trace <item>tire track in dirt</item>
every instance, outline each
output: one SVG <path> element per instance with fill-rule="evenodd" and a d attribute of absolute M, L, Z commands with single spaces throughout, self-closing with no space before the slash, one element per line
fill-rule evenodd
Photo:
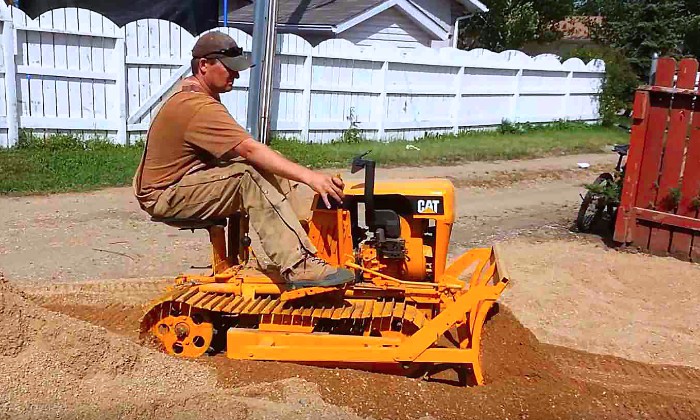
<path fill-rule="evenodd" d="M 514 170 L 489 173 L 488 176 L 478 176 L 461 178 L 447 175 L 446 178 L 450 179 L 456 188 L 472 188 L 497 189 L 512 186 L 518 184 L 525 184 L 537 182 L 569 181 L 583 184 L 587 182 L 591 182 L 591 173 L 599 173 L 610 170 L 609 165 L 601 164 L 590 167 L 587 172 L 583 172 L 579 169 L 560 169 L 552 170 L 536 169 L 520 171 Z"/>
<path fill-rule="evenodd" d="M 643 392 L 648 391 L 671 396 L 696 399 L 700 401 L 700 370 L 676 366 L 643 364 L 625 359 L 580 352 L 566 348 L 560 348 L 555 361 L 562 370 L 573 377 L 589 382 L 595 382 L 629 390 Z"/>
<path fill-rule="evenodd" d="M 48 310 L 65 314 L 77 319 L 91 323 L 105 328 L 113 332 L 119 333 L 131 338 L 136 338 L 138 335 L 138 328 L 140 319 L 142 314 L 140 307 L 136 307 L 117 304 L 111 304 L 104 307 L 91 305 L 70 305 L 37 299 L 32 299 L 34 302 Z"/>
<path fill-rule="evenodd" d="M 117 303 L 134 306 L 143 304 L 161 295 L 166 287 L 172 285 L 172 279 L 125 279 L 121 280 L 108 280 L 85 282 L 39 284 L 32 282 L 15 284 L 35 301 L 43 303 L 66 303 L 84 305 L 94 304 Z"/>
<path fill-rule="evenodd" d="M 632 399 L 624 398 L 624 403 L 615 405 L 613 412 L 624 418 L 632 413 L 636 416 L 645 416 L 645 418 L 682 419 L 691 419 L 700 418 L 700 370 L 687 367 L 664 365 L 651 365 L 615 357 L 587 353 L 563 347 L 544 345 L 552 348 L 553 359 L 562 372 L 573 379 L 607 388 L 623 395 L 644 395 L 644 398 Z"/>
<path fill-rule="evenodd" d="M 49 310 L 62 313 L 70 316 L 105 328 L 111 331 L 134 338 L 138 336 L 138 325 L 146 304 L 161 295 L 165 286 L 171 284 L 171 280 L 165 281 L 158 279 L 144 279 L 132 280 L 126 280 L 74 283 L 63 283 L 37 286 L 33 283 L 27 284 L 23 289 L 24 296 L 31 301 Z"/>
<path fill-rule="evenodd" d="M 695 420 L 700 419 L 700 406 L 697 401 L 671 397 L 650 393 L 636 393 L 635 397 L 631 399 L 632 393 L 621 393 L 622 397 L 616 396 L 614 405 L 609 405 L 605 411 L 605 418 L 618 419 L 652 419 L 675 420 Z"/>

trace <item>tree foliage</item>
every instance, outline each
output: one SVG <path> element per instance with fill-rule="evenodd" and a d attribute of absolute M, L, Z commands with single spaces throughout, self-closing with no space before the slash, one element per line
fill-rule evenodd
<path fill-rule="evenodd" d="M 588 20 L 592 38 L 598 43 L 619 50 L 628 56 L 631 66 L 640 79 L 645 79 L 650 70 L 652 56 L 655 52 L 662 56 L 671 56 L 678 57 L 689 54 L 696 55 L 700 52 L 700 2 L 696 0 L 586 0 L 577 4 L 576 12 L 593 16 L 598 15 L 603 17 L 602 21 Z"/>
<path fill-rule="evenodd" d="M 480 47 L 485 48 L 498 52 L 510 49 L 518 49 L 531 41 L 551 41 L 559 38 L 561 34 L 558 30 L 556 24 L 573 12 L 573 0 L 492 0 L 487 2 L 489 12 L 472 16 L 464 21 L 459 34 L 461 47 L 468 49 Z"/>
<path fill-rule="evenodd" d="M 594 45 L 567 52 L 562 60 L 577 56 L 587 62 L 597 57 L 606 61 L 606 73 L 601 100 L 601 113 L 605 122 L 612 122 L 621 110 L 629 111 L 635 89 L 648 79 L 653 53 L 678 58 L 689 55 L 700 58 L 700 0 L 484 0 L 490 12 L 473 16 L 461 25 L 460 38 L 462 48 L 487 48 L 497 52 L 509 49 L 520 49 L 528 43 L 553 41 L 562 36 L 556 24 L 570 16 L 590 16 L 586 19 Z"/>

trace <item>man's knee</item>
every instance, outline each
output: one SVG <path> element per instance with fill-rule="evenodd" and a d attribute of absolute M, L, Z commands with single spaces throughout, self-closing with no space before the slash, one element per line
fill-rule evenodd
<path fill-rule="evenodd" d="M 258 168 L 246 162 L 244 171 L 244 175 L 249 182 L 242 182 L 241 186 L 243 196 L 247 195 L 249 189 L 254 188 L 259 190 L 266 197 L 266 201 L 276 207 L 285 202 L 290 205 L 298 220 L 309 220 L 311 216 L 311 202 L 313 198 L 313 191 L 304 185 L 279 176 Z"/>

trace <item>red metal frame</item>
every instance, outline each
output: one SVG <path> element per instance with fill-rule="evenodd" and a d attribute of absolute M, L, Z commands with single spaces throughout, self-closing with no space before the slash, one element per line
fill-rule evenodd
<path fill-rule="evenodd" d="M 633 112 L 633 124 L 623 189 L 614 237 L 617 242 L 628 243 L 656 254 L 670 254 L 679 258 L 700 261 L 700 221 L 698 214 L 700 194 L 700 93 L 694 89 L 695 79 L 698 72 L 698 62 L 694 59 L 685 59 L 680 62 L 675 87 L 676 61 L 671 58 L 661 58 L 657 68 L 657 85 L 640 88 L 636 94 Z"/>

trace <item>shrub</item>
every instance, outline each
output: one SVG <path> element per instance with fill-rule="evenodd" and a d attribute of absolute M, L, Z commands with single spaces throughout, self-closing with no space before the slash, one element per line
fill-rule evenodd
<path fill-rule="evenodd" d="M 627 116 L 631 111 L 635 90 L 641 83 L 633 69 L 628 58 L 618 51 L 609 47 L 596 46 L 574 49 L 562 57 L 562 61 L 575 57 L 587 62 L 594 59 L 600 59 L 605 62 L 606 72 L 602 82 L 602 90 L 600 98 L 600 115 L 603 125 L 609 126 L 615 123 L 618 115 L 622 112 Z"/>

